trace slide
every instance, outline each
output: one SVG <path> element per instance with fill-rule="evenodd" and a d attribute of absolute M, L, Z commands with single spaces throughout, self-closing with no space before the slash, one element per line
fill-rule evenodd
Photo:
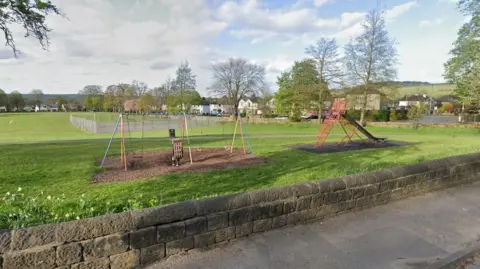
<path fill-rule="evenodd" d="M 374 141 L 375 142 L 382 142 L 386 140 L 388 138 L 379 138 L 374 136 L 369 132 L 362 126 L 358 123 L 357 124 L 356 120 L 349 116 L 345 114 L 344 114 L 341 116 L 356 128 L 362 133 L 370 140 Z"/>

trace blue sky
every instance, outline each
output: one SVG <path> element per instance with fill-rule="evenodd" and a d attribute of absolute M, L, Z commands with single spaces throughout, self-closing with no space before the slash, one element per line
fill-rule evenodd
<path fill-rule="evenodd" d="M 13 59 L 10 51 L 0 47 L 0 87 L 7 91 L 18 90 L 25 93 L 36 87 L 50 93 L 76 93 L 86 84 L 109 85 L 136 79 L 147 82 L 151 87 L 158 86 L 169 76 L 173 76 L 176 68 L 182 60 L 189 60 L 197 77 L 198 90 L 203 94 L 211 82 L 210 64 L 232 57 L 244 57 L 266 67 L 268 80 L 272 90 L 276 90 L 276 78 L 280 72 L 289 68 L 295 60 L 304 59 L 304 48 L 322 37 L 336 38 L 339 45 L 343 45 L 358 33 L 359 26 L 366 12 L 376 6 L 378 0 L 235 0 L 230 1 L 206 0 L 51 0 L 67 14 L 69 21 L 56 17 L 49 17 L 48 24 L 54 29 L 51 35 L 52 43 L 49 51 L 43 51 L 35 40 L 23 38 L 22 28 L 13 25 L 18 47 L 24 52 L 20 59 Z M 437 82 L 442 82 L 443 64 L 447 59 L 458 29 L 465 19 L 456 9 L 455 0 L 384 0 L 382 5 L 387 12 L 387 25 L 390 35 L 396 39 L 399 56 L 398 79 Z"/>

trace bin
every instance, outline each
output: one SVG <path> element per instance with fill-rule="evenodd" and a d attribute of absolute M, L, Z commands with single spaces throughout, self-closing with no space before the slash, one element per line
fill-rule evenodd
<path fill-rule="evenodd" d="M 171 138 L 175 138 L 176 137 L 175 134 L 175 129 L 169 129 L 169 137 Z"/>

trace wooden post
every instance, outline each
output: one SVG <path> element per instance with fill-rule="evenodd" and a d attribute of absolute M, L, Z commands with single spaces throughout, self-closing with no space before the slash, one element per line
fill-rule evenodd
<path fill-rule="evenodd" d="M 244 134 L 243 125 L 244 124 L 240 123 L 240 129 L 242 141 L 242 145 L 245 156 L 246 154 L 245 141 Z"/>
<path fill-rule="evenodd" d="M 190 160 L 190 164 L 193 164 L 193 162 L 191 148 L 189 140 L 188 126 L 187 121 L 186 115 L 184 113 L 184 121 L 185 131 L 187 138 L 189 153 Z"/>
<path fill-rule="evenodd" d="M 231 153 L 233 153 L 233 149 L 235 141 L 235 139 L 237 128 L 239 122 L 239 118 L 237 116 L 237 122 L 236 120 L 234 131 L 232 143 L 231 150 L 230 148 Z"/>

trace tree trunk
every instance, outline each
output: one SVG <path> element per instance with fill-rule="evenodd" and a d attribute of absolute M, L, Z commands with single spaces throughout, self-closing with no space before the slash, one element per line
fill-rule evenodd
<path fill-rule="evenodd" d="M 361 110 L 360 120 L 360 124 L 363 126 L 365 126 L 365 116 L 367 104 L 367 88 L 365 88 L 363 96 L 363 102 Z"/>

